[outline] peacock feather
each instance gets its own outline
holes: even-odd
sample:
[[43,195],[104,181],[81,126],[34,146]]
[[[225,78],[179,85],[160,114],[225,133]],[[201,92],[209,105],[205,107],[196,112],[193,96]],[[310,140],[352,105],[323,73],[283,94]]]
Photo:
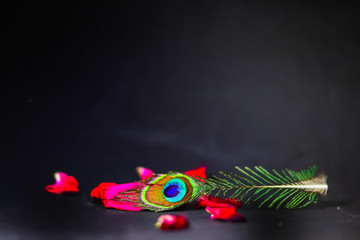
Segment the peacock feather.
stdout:
[[170,172],[166,174],[156,174],[143,181],[138,182],[134,188],[118,193],[112,200],[128,204],[132,206],[157,212],[169,210],[176,208],[186,203],[189,203],[204,194],[210,194],[216,190],[216,196],[222,193],[223,195],[230,194],[230,198],[242,200],[246,200],[245,204],[258,203],[259,207],[266,206],[279,208],[283,206],[290,209],[305,207],[312,203],[316,203],[319,195],[326,194],[328,187],[326,183],[326,175],[319,173],[316,166],[297,172],[287,169],[280,172],[275,170],[267,171],[264,167],[258,166],[253,169],[246,167],[245,168],[235,167],[238,171],[235,173],[228,173],[220,172],[223,177],[214,176],[206,179],[199,176],[176,172]]
[[229,173],[220,172],[224,177],[214,176],[204,180],[208,188],[205,193],[209,194],[214,191],[217,191],[216,196],[223,192],[224,197],[231,190],[230,198],[234,198],[244,200],[246,205],[257,202],[259,207],[265,206],[278,208],[283,207],[291,209],[305,207],[312,203],[317,203],[319,195],[325,195],[329,186],[326,183],[326,175],[319,172],[316,166],[298,172],[288,169],[283,170],[279,172],[275,170],[268,171],[260,165],[252,169],[248,167],[241,168],[235,167],[238,171]]

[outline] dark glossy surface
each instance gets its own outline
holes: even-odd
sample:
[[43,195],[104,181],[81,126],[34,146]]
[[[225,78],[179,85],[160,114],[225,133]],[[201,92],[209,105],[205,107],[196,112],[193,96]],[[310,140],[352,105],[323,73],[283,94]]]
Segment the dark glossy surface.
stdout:
[[[301,1],[292,4],[242,3],[235,1],[199,1],[130,3],[131,2],[78,5],[21,3],[10,3],[2,8],[4,44],[0,52],[6,63],[2,67],[1,78],[5,84],[2,88],[1,162],[0,239],[254,239],[360,239],[359,167],[360,121],[359,68],[360,42],[358,9],[354,6],[328,2],[323,5],[308,4]],[[295,211],[248,208],[239,210],[247,219],[247,223],[227,223],[209,220],[209,214],[202,210],[182,209],[175,213],[187,214],[191,227],[185,231],[162,232],[153,227],[160,213],[144,212],[128,212],[106,209],[89,199],[90,190],[103,181],[122,183],[136,180],[135,167],[141,165],[160,173],[172,170],[183,171],[194,168],[205,161],[208,165],[209,173],[214,174],[221,170],[231,171],[235,165],[244,166],[262,165],[267,168],[286,168],[301,169],[316,164],[328,175],[329,193],[318,206]],[[60,196],[43,193],[45,185],[53,183],[53,171],[63,171],[76,177],[80,181],[81,194]]]

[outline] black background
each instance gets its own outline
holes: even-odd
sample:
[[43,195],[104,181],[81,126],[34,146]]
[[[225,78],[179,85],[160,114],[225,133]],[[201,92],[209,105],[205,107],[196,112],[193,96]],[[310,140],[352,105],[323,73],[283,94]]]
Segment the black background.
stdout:
[[[356,239],[360,238],[359,173],[358,166],[360,137],[359,53],[359,8],[350,5],[326,2],[319,4],[301,1],[283,4],[265,3],[250,1],[119,1],[93,4],[53,2],[41,3],[15,1],[1,5],[2,47],[2,121],[0,239],[7,239],[82,239],[220,239],[262,239],[266,238],[295,239]],[[234,166],[262,166],[275,169],[290,168],[297,170],[316,164],[328,175],[329,193],[319,205],[296,211],[246,208],[239,211],[248,218],[248,223],[227,223],[211,221],[206,211],[189,209],[178,211],[188,216],[191,226],[188,230],[176,232],[161,232],[153,226],[159,214],[150,212],[128,212],[106,209],[90,200],[89,191],[99,183],[105,181],[124,183],[136,180],[135,167],[141,165],[160,173],[172,170],[184,171],[196,167],[207,162],[209,173],[214,174],[221,170],[232,170]],[[56,171],[63,171],[76,177],[80,183],[81,192],[74,196],[60,196],[43,193],[44,185],[53,183],[52,173]]]

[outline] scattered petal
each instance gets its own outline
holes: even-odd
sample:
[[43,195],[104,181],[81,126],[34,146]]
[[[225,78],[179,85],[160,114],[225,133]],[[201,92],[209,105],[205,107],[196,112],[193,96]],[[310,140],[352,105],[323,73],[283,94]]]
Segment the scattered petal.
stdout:
[[105,192],[108,188],[108,187],[112,186],[117,185],[116,183],[108,182],[102,182],[104,183],[100,183],[98,187],[94,188],[91,192],[91,197],[100,199],[100,200],[104,201],[105,197]]
[[236,207],[240,207],[242,206],[242,202],[240,200],[234,199],[230,199],[228,198],[224,199],[217,197],[209,196],[204,194],[197,199],[198,203],[194,206],[197,208],[216,207],[226,207],[230,205],[232,205]]
[[[184,172],[184,173],[201,181],[203,182],[205,181],[201,179],[201,178],[205,179],[207,178],[206,175],[206,166],[204,165],[200,167],[195,169]],[[199,176],[200,178],[198,178]]]
[[243,215],[240,214],[236,212],[236,210],[235,206],[230,205],[226,207],[213,207],[215,208],[210,207],[206,207],[206,211],[211,214],[210,218],[214,220],[233,221],[246,221],[246,220]]
[[[102,183],[91,191],[91,197],[97,198],[101,200],[106,208],[112,208],[131,211],[139,211],[143,209],[143,208],[139,206],[136,200],[139,195],[130,191],[138,188],[143,185],[137,181],[132,183],[121,184],[109,183]],[[124,194],[124,196],[118,197],[116,196],[120,194]]]
[[79,192],[78,185],[79,187],[79,184],[77,180],[72,176],[68,176],[66,173],[60,172],[55,172],[54,174],[55,180],[55,184],[51,185],[48,185],[45,187],[45,191],[52,193],[58,194],[62,194],[64,192]]
[[141,181],[147,180],[149,178],[154,176],[154,172],[152,170],[142,167],[137,167],[136,170],[139,176]]
[[144,208],[139,207],[138,204],[131,201],[132,199],[137,198],[137,194],[133,193],[129,193],[125,194],[128,196],[122,196],[121,199],[114,199],[116,196],[127,191],[128,190],[136,189],[137,187],[141,186],[141,184],[137,182],[132,182],[134,183],[129,183],[116,185],[108,187],[108,188],[105,192],[105,198],[104,203],[105,207],[109,208],[113,208],[131,211],[139,211],[143,209]]
[[182,215],[161,215],[158,219],[155,225],[158,228],[163,230],[180,229],[187,228],[188,226],[188,222],[186,217]]

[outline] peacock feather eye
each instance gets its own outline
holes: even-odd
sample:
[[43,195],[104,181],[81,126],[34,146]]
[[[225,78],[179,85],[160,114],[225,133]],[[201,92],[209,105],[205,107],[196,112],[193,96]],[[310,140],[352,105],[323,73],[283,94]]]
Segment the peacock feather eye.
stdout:
[[140,197],[140,203],[143,207],[153,211],[163,211],[172,209],[189,202],[200,196],[205,191],[206,185],[202,182],[194,178],[182,173],[175,172],[171,172],[167,174],[160,174],[156,175],[152,178],[146,182],[146,186],[141,190]]
[[170,180],[164,185],[163,190],[163,194],[166,200],[173,203],[177,202],[181,200],[185,197],[187,189],[186,186],[185,182],[179,178],[175,178]]

